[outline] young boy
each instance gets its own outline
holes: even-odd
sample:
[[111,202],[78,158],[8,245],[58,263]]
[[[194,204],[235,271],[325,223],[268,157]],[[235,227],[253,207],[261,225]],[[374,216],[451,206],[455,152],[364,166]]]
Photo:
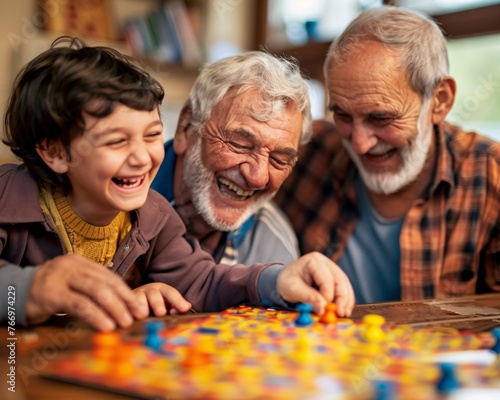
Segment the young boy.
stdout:
[[336,297],[340,316],[349,315],[355,301],[349,280],[336,265],[318,253],[307,254],[286,267],[277,264],[245,266],[216,265],[210,255],[201,250],[197,242],[184,239],[185,227],[168,202],[149,187],[161,163],[164,152],[159,106],[164,94],[160,84],[126,57],[111,48],[88,47],[78,39],[63,37],[55,41],[53,46],[30,62],[18,76],[5,117],[5,142],[22,161],[22,165],[4,165],[0,167],[0,242],[1,320],[7,320],[7,293],[15,299],[16,319],[17,323],[40,323],[57,313],[66,312],[82,318],[100,331],[129,326],[133,320],[148,317],[150,310],[159,317],[169,312],[214,311],[244,303],[283,307],[289,302],[313,303],[315,312],[321,313],[325,304]]

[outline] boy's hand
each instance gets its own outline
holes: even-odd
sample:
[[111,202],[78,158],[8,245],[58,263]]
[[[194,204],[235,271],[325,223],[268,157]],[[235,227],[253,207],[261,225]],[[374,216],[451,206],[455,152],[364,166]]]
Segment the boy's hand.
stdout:
[[172,314],[185,313],[189,311],[191,307],[190,303],[186,301],[176,289],[164,283],[157,282],[146,284],[135,289],[134,290],[138,302],[143,306],[150,307],[156,317],[165,316],[167,313]]
[[37,269],[34,275],[28,295],[26,310],[27,319],[29,323],[41,323],[57,313],[68,313],[85,321],[95,328],[102,331],[111,331],[117,327],[129,327],[133,322],[134,318],[139,319],[145,318],[149,312],[147,307],[138,302],[133,292],[120,277],[106,268],[77,254],[67,254],[48,261]]
[[284,300],[293,303],[301,302],[313,305],[315,314],[321,315],[327,302],[335,301],[337,304],[337,314],[341,317],[346,317],[350,316],[355,303],[355,298],[353,290],[349,280],[345,274],[335,263],[325,256],[317,252],[312,252],[301,257],[284,268],[278,276],[277,289]]

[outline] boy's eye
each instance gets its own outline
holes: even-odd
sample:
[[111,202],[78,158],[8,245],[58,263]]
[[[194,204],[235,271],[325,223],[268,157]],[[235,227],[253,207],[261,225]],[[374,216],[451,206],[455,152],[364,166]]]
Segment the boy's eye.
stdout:
[[154,138],[162,135],[162,132],[158,131],[156,132],[152,132],[147,134],[146,137],[149,137]]
[[107,142],[106,141],[106,145],[110,146],[120,144],[124,142],[126,140],[122,139],[115,139],[111,140]]

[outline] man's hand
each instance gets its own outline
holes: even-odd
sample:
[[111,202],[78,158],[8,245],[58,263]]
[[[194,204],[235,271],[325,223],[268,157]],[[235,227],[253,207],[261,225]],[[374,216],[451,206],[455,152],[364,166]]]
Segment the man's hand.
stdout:
[[190,310],[191,304],[185,300],[179,292],[173,287],[161,282],[152,283],[146,284],[135,289],[134,292],[137,297],[137,301],[143,306],[150,308],[157,317],[165,316],[167,313],[170,314],[186,313]]
[[95,328],[102,331],[111,331],[117,327],[129,327],[133,322],[134,318],[139,319],[145,318],[149,313],[148,307],[138,301],[134,293],[119,276],[104,267],[77,254],[60,256],[48,261],[39,267],[34,275],[28,295],[26,314],[29,323],[41,323],[57,313],[68,313],[85,321]]
[[284,300],[293,303],[301,302],[313,305],[315,314],[321,315],[327,303],[335,300],[337,307],[337,314],[341,317],[346,317],[350,316],[355,303],[355,298],[353,290],[349,280],[345,274],[335,263],[325,256],[317,252],[313,252],[305,255],[290,264],[282,270],[278,277],[277,287],[278,291]]

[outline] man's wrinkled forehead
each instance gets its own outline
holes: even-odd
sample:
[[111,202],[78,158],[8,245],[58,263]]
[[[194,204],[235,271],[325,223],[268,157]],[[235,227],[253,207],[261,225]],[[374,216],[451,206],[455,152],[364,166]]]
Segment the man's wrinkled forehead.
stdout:
[[223,113],[232,113],[251,116],[254,120],[265,122],[277,117],[286,112],[298,110],[296,103],[291,99],[285,96],[273,98],[268,97],[260,90],[256,88],[232,87],[226,94],[220,102],[213,109]]

